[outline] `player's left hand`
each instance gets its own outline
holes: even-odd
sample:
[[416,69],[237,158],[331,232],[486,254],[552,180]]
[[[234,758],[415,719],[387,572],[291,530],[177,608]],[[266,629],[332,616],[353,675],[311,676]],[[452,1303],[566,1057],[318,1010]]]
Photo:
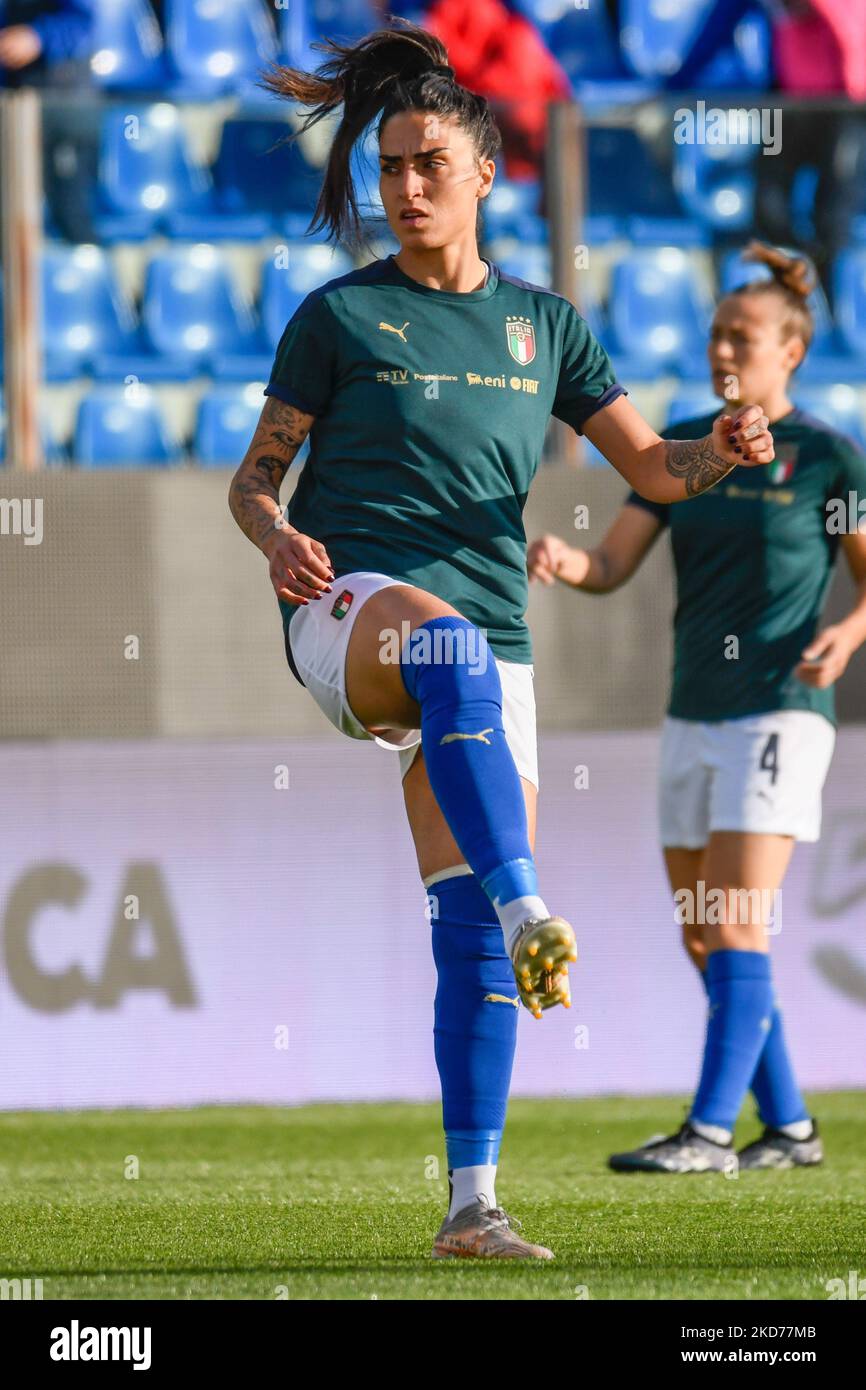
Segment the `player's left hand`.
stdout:
[[852,648],[843,628],[838,625],[830,625],[818,634],[802,653],[803,660],[795,669],[795,675],[805,684],[818,689],[826,688],[836,682],[845,671],[852,653]]
[[0,31],[0,66],[13,70],[28,66],[38,58],[42,51],[42,40],[37,30],[26,24],[5,26]]
[[750,467],[771,463],[775,457],[773,438],[768,427],[770,422],[760,406],[752,405],[740,408],[735,415],[723,414],[713,422],[713,451],[730,463]]

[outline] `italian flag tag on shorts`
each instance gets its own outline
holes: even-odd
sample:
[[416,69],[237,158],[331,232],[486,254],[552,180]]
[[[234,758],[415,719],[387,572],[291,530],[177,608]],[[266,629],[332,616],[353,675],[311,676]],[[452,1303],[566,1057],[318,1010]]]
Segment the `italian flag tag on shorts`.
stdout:
[[338,620],[343,618],[349,610],[353,601],[354,594],[346,588],[339,595],[334,602],[330,614]]

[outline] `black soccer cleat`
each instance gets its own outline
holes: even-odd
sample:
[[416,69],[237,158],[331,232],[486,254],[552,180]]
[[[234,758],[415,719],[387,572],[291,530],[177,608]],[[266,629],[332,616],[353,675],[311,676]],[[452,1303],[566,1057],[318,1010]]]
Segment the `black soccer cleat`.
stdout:
[[736,1158],[732,1143],[722,1144],[706,1139],[685,1122],[676,1134],[653,1139],[634,1150],[611,1155],[608,1160],[609,1167],[618,1172],[648,1172],[685,1173],[711,1171],[725,1171],[735,1166]]
[[817,1123],[812,1119],[812,1132],[807,1139],[797,1140],[770,1126],[766,1126],[761,1136],[739,1152],[738,1161],[740,1169],[788,1169],[800,1166],[814,1166],[823,1162],[824,1154],[822,1142],[818,1132]]

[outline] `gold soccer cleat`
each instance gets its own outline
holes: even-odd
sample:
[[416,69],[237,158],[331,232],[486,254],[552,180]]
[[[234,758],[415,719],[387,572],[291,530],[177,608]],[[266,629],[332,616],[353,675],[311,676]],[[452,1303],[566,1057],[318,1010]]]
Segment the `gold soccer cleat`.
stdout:
[[571,1001],[567,969],[568,963],[577,960],[577,950],[573,929],[562,917],[554,916],[543,920],[529,918],[522,925],[512,951],[512,963],[519,995],[522,1002],[536,1018],[541,1018],[542,1011],[559,1004],[570,1008]]

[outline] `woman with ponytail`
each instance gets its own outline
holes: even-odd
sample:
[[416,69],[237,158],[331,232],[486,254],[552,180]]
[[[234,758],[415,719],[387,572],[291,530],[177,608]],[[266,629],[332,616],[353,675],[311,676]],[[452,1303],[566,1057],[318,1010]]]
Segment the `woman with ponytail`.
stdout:
[[[773,432],[777,459],[757,475],[736,470],[714,491],[687,508],[659,504],[633,491],[597,550],[575,550],[553,535],[541,537],[529,547],[529,575],[551,585],[556,578],[588,593],[607,593],[629,580],[665,526],[670,530],[677,583],[673,688],[662,736],[659,796],[662,847],[686,950],[701,975],[710,1002],[700,1083],[686,1122],[677,1133],[611,1157],[614,1170],[684,1172],[814,1165],[822,1161],[822,1143],[796,1082],[772,985],[768,937],[779,930],[778,896],[796,840],[816,841],[820,836],[821,794],[836,739],[833,686],[866,636],[866,532],[840,532],[838,517],[852,490],[866,500],[866,459],[854,443],[792,405],[788,395],[791,376],[805,356],[814,330],[806,301],[814,282],[805,259],[753,242],[743,257],[770,269],[770,278],[752,280],[719,301],[708,350],[714,390],[727,410],[743,399],[761,399]],[[855,605],[843,622],[820,628],[820,617],[840,543],[858,589]],[[735,1156],[731,1140],[737,1115],[751,1086],[764,1127],[762,1136]],[[673,426],[667,436],[688,437],[710,426],[711,415]]]
[[[441,41],[409,23],[371,33],[353,45],[323,44],[328,57],[313,74],[278,67],[264,79],[269,90],[310,109],[301,128],[340,113],[314,218],[333,238],[355,246],[362,226],[351,171],[351,154],[368,125],[378,123],[381,202],[400,251],[326,283],[303,301],[282,334],[258,429],[231,486],[230,506],[241,529],[266,555],[283,618],[286,655],[293,672],[338,730],[399,750],[404,801],[422,878],[430,893],[437,980],[433,1041],[440,1080],[452,1202],[434,1245],[435,1256],[542,1257],[551,1251],[518,1238],[495,1199],[494,1177],[507,1103],[520,1002],[538,1018],[550,1007],[569,1004],[567,964],[577,957],[572,927],[549,911],[538,884],[533,854],[538,779],[531,642],[525,619],[527,580],[522,512],[551,414],[584,432],[642,495],[659,503],[677,502],[712,486],[738,463],[737,440],[748,440],[754,464],[772,460],[772,441],[760,406],[743,407],[699,440],[664,442],[629,404],[605,353],[568,300],[508,276],[478,256],[479,216],[493,183],[501,140],[485,100],[456,83]],[[284,518],[278,497],[281,481],[307,435],[311,450]]]

